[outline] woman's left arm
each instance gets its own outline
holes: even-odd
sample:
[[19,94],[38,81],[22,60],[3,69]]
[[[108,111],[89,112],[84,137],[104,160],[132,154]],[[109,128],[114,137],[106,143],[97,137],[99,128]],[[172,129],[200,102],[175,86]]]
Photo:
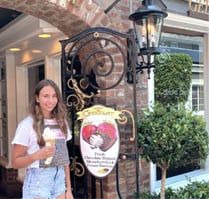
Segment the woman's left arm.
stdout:
[[66,193],[66,199],[73,199],[74,198],[72,192],[71,184],[70,173],[69,165],[65,165],[64,168],[65,172],[65,176],[66,190],[67,188]]

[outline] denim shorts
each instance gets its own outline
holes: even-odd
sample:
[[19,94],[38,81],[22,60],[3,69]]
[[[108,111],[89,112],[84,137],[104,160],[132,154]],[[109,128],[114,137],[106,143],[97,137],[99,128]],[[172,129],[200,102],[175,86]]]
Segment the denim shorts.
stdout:
[[65,173],[64,168],[65,167],[61,166],[45,168],[31,168],[27,169],[27,171],[24,182],[23,187],[23,199],[32,199],[36,198],[47,199],[54,199],[58,196],[62,194],[66,191],[65,180]]

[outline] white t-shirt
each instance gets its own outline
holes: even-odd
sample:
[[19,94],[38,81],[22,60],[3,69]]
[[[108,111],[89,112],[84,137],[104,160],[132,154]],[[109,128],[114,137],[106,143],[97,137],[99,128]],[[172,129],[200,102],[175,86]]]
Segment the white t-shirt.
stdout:
[[[67,140],[64,135],[58,127],[57,123],[55,119],[44,119],[44,128],[48,127],[54,133],[56,142],[55,140],[55,154],[52,160],[51,164],[46,165],[44,160],[36,161],[27,167],[30,168],[36,168],[54,166],[58,166],[62,165],[69,164],[69,159],[66,141],[70,140],[72,136],[70,131],[68,127],[68,131]],[[41,148],[40,147],[37,142],[37,137],[35,132],[33,128],[33,119],[31,115],[29,115],[20,122],[16,130],[15,136],[13,140],[12,139],[12,144],[17,144],[22,145],[28,147],[26,152],[28,153],[26,154],[31,154],[39,150]]]

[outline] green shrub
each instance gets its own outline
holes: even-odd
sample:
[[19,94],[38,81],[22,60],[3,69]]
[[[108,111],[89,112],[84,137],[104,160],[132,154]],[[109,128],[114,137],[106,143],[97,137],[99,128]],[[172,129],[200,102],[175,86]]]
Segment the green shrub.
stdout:
[[[154,192],[155,193],[151,193],[147,191],[140,193],[140,199],[160,199],[160,193],[158,194]],[[178,199],[177,197],[177,193],[171,188],[167,188],[165,192],[166,192],[166,196],[165,199]],[[134,197],[135,199],[137,198],[135,197]]]
[[155,71],[155,79],[154,77],[155,85],[155,100],[162,103],[163,104],[167,104],[176,105],[181,102],[185,103],[188,99],[190,86],[191,86],[192,72],[192,59],[189,55],[185,54],[171,53],[167,55],[169,56],[164,56],[163,54],[157,55],[155,58],[155,63],[157,67]]
[[[189,184],[182,188],[177,189],[175,190],[171,188],[167,188],[166,191],[166,195],[165,199],[209,199],[209,182],[205,181],[199,182],[193,181],[195,182],[190,182]],[[160,194],[155,193],[143,192],[141,193],[140,194],[140,199],[160,199]],[[137,198],[135,197],[134,197],[135,199]]]
[[184,188],[180,188],[178,191],[179,197],[178,199],[208,199],[209,197],[209,182],[204,181],[202,182],[192,182],[185,187]]
[[[140,194],[140,199],[159,199],[160,198],[159,194],[153,193],[151,194],[150,192],[146,191],[141,193]],[[137,199],[136,194],[134,195],[134,199]]]

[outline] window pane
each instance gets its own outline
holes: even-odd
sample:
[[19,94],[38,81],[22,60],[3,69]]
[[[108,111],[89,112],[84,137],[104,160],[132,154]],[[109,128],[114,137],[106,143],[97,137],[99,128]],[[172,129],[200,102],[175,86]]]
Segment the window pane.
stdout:
[[203,85],[192,85],[192,110],[195,111],[203,111],[204,109],[204,91],[203,93],[204,88]]

